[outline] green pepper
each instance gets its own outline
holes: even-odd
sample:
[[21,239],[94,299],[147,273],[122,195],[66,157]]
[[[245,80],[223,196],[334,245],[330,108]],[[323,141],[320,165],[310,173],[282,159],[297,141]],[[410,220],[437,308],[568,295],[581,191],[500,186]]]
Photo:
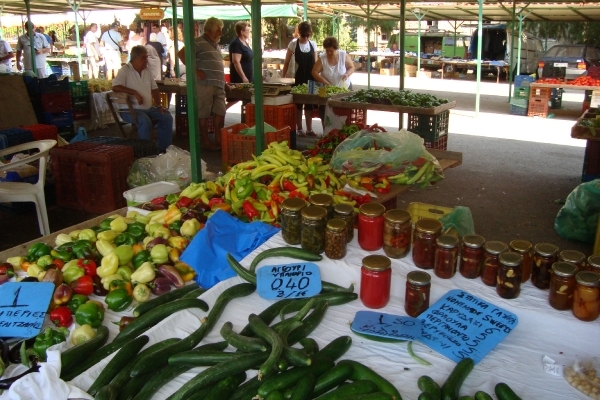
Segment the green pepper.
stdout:
[[75,313],[75,319],[78,325],[90,324],[93,328],[97,328],[101,325],[104,318],[104,311],[101,306],[93,302],[89,301],[78,307]]
[[170,204],[176,203],[179,198],[180,197],[176,194],[173,194],[173,193],[166,196],[165,200]]
[[171,230],[173,230],[179,232],[181,227],[184,221],[178,220],[170,224],[169,224],[168,228]]
[[100,223],[99,227],[103,230],[109,230],[111,229],[110,225],[113,219],[114,218],[107,218]]
[[129,263],[132,259],[134,255],[133,249],[131,245],[121,245],[116,248],[112,253],[116,254],[119,260],[119,265],[125,265]]
[[36,262],[38,266],[45,270],[48,269],[49,265],[52,264],[53,260],[52,256],[50,255],[45,255],[39,258],[38,258],[37,262]]
[[267,191],[263,189],[259,189],[258,193],[257,191],[257,196],[259,200],[264,201],[266,201],[268,198]]
[[163,264],[167,262],[168,262],[168,251],[165,245],[163,244],[158,244],[153,247],[150,253],[152,260],[153,264]]
[[141,242],[146,235],[145,226],[145,224],[138,222],[134,222],[130,224],[128,224],[126,232],[135,238],[136,242]]
[[137,241],[132,234],[131,234],[127,232],[122,232],[124,233],[121,233],[117,236],[116,237],[114,241],[115,245],[119,246],[122,245],[128,245],[132,246],[137,243]]
[[77,266],[72,266],[70,267],[69,267],[63,271],[63,279],[65,283],[69,284],[74,281],[85,275],[85,271],[84,269]]
[[236,185],[240,185],[234,190],[236,190],[236,194],[238,198],[238,199],[242,200],[251,195],[254,190],[254,188],[252,180],[248,177],[245,177],[240,180],[236,180]]
[[35,260],[39,259],[41,257],[46,255],[50,255],[52,248],[48,245],[44,243],[40,242],[38,242],[29,247],[27,256],[31,258],[29,259]]
[[71,299],[68,303],[67,305],[73,314],[75,314],[79,306],[86,303],[89,299],[87,296],[80,294],[74,294]]
[[153,260],[151,258],[150,252],[147,250],[142,250],[136,254],[132,259],[132,263],[134,268],[137,269],[145,262]]
[[123,278],[126,281],[130,281],[132,272],[131,268],[127,266],[122,266],[117,269],[117,274],[120,274]]
[[105,302],[110,310],[117,312],[125,310],[132,302],[133,298],[125,288],[120,288],[112,291],[107,294],[105,298]]
[[102,232],[108,230],[100,226],[94,226],[89,229],[92,229],[95,233],[97,235]]
[[73,247],[75,244],[75,243],[71,241],[61,244],[60,246],[56,247],[56,250],[61,252],[64,251],[72,252]]
[[72,255],[69,251],[65,250],[55,250],[53,249],[50,254],[54,259],[58,259],[66,263],[72,259]]
[[42,361],[46,361],[46,350],[50,347],[56,344],[61,343],[66,341],[66,337],[69,333],[68,329],[64,328],[52,329],[54,328],[47,327],[37,336],[33,345],[33,350],[39,357]]
[[98,259],[99,255],[95,248],[95,245],[91,241],[87,240],[77,240],[72,247],[72,252],[75,258]]

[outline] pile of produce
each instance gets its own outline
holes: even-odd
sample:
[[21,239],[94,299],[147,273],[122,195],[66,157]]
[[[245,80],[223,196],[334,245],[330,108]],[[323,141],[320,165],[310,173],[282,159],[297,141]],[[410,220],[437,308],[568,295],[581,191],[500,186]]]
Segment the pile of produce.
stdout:
[[235,83],[230,85],[236,90],[253,90],[254,88],[254,84],[252,83]]
[[580,76],[575,79],[570,81],[565,81],[564,79],[550,78],[542,78],[536,81],[536,83],[545,84],[565,85],[584,86],[596,86],[600,87],[600,79],[596,79],[588,76]]
[[308,94],[308,85],[306,84],[299,84],[301,85],[294,86],[291,91],[292,94]]
[[100,79],[90,79],[86,82],[88,82],[88,89],[90,93],[97,93],[104,92],[112,90],[112,80]]
[[589,128],[591,135],[595,137],[597,132],[600,131],[600,115],[598,115],[594,118],[586,118],[580,119],[577,125],[580,126]]
[[[318,156],[323,158],[324,162],[329,162],[334,151],[340,143],[344,141],[346,138],[360,130],[370,128],[360,124],[354,124],[349,126],[345,125],[341,130],[333,129],[319,139],[314,146],[309,146],[307,152],[310,157],[314,157]],[[383,129],[374,125],[373,128]]]
[[374,89],[363,89],[354,93],[350,96],[343,98],[342,101],[362,103],[383,104],[389,104],[399,106],[426,108],[433,108],[449,102],[449,100],[437,98],[436,96],[430,94],[414,93],[408,90]]
[[[336,86],[327,85],[320,88],[318,95],[321,97],[329,97],[334,94],[345,93],[349,92],[348,89]],[[292,88],[291,93],[294,94],[308,94],[308,84],[302,84]]]

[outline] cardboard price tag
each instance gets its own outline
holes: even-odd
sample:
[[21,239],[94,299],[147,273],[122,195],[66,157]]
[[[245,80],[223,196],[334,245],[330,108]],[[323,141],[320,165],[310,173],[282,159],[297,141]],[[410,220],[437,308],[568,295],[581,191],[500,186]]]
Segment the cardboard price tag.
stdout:
[[0,286],[0,337],[22,337],[26,338],[34,336],[38,334],[42,328],[45,316],[55,287],[53,283],[49,282],[32,283],[30,282],[9,282]]
[[371,311],[358,311],[351,325],[351,330],[357,333],[391,339],[404,340],[416,340],[420,338],[421,334],[421,328],[422,322],[418,319],[410,317],[400,316]]
[[311,297],[321,292],[321,282],[320,271],[317,265],[313,263],[294,263],[292,264],[283,264],[271,266],[263,266],[257,270],[257,290],[259,295],[266,299],[302,298]]

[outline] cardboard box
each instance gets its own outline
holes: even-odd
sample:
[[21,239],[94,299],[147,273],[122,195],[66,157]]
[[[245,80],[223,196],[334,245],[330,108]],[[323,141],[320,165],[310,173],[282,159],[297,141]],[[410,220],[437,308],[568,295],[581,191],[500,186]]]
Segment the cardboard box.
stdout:
[[267,66],[267,68],[269,68],[277,70],[279,69],[279,65],[281,64],[275,63],[268,63]]
[[396,75],[396,73],[394,69],[392,68],[381,68],[380,71],[380,75],[386,75],[391,76]]
[[430,71],[418,71],[417,73],[417,77],[420,78],[426,78],[428,79],[432,77],[432,72]]
[[387,58],[385,58],[380,61],[380,67],[383,69],[387,69],[391,68],[393,64],[391,60]]

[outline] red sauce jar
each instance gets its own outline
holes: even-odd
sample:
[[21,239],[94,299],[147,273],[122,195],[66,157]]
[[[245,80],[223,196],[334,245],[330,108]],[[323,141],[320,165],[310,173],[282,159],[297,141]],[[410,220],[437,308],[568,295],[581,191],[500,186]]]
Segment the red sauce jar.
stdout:
[[397,259],[405,257],[410,250],[411,231],[412,227],[411,220],[411,215],[406,211],[397,209],[393,209],[387,211],[384,215],[385,220],[384,229],[384,239],[383,250],[388,257]]
[[531,275],[533,260],[532,249],[532,245],[529,241],[525,240],[514,240],[509,243],[510,249],[515,252],[521,255],[523,259],[522,266],[522,271],[521,282],[523,283],[529,280]]
[[413,237],[413,242],[412,255],[413,261],[417,267],[424,269],[433,269],[435,260],[435,250],[437,246],[436,241],[441,234],[442,224],[438,221],[433,219],[423,218],[416,222]]
[[585,260],[585,255],[581,252],[574,250],[564,250],[559,253],[559,260],[572,263],[576,265],[578,269],[578,271],[582,271],[586,270]]
[[484,258],[484,251],[483,247],[485,240],[482,236],[474,234],[464,235],[462,241],[461,261],[459,269],[462,276],[469,279],[474,279],[480,276]]
[[587,262],[586,269],[589,271],[596,272],[600,273],[600,255],[593,255],[588,257]]
[[576,275],[578,271],[576,264],[560,261],[553,264],[549,290],[549,304],[554,308],[558,310],[572,310],[573,296],[576,284],[575,274]]
[[495,287],[497,283],[497,276],[499,264],[499,255],[507,250],[508,246],[504,243],[499,241],[487,241],[484,246],[484,261],[481,278],[484,284]]
[[410,271],[407,276],[405,299],[405,305],[404,307],[407,314],[412,317],[416,317],[425,311],[429,307],[429,303],[431,282],[431,277],[427,272],[421,271]]
[[459,239],[456,236],[445,234],[438,237],[436,241],[437,248],[436,246],[434,265],[434,274],[440,278],[449,279],[456,273],[459,249],[458,247],[459,243]]
[[361,248],[365,250],[371,251],[380,250],[383,246],[384,218],[385,207],[378,203],[366,203],[359,207],[358,226],[358,242]]
[[540,289],[548,289],[550,284],[551,268],[553,264],[557,261],[557,255],[559,251],[558,247],[552,244],[546,243],[539,243],[534,246],[534,250],[532,272],[531,280],[534,286]]
[[369,308],[381,308],[388,304],[390,298],[391,278],[391,261],[388,257],[380,255],[368,255],[362,261],[360,291],[360,298],[364,305]]

